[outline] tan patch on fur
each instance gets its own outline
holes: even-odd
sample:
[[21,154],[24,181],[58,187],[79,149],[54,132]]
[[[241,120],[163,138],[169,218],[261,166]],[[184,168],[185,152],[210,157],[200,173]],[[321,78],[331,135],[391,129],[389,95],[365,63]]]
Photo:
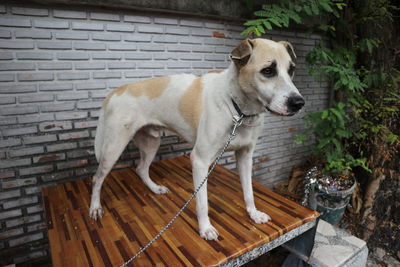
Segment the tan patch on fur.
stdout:
[[197,77],[192,83],[186,90],[181,99],[179,103],[179,110],[181,114],[194,130],[197,130],[203,108],[202,94],[203,88],[201,82],[201,77]]
[[114,90],[108,94],[103,103],[103,106],[106,106],[111,98],[114,94],[119,95],[123,94],[126,91],[132,95],[132,96],[137,97],[144,95],[151,99],[155,99],[161,95],[169,83],[171,78],[167,76],[162,76],[164,77],[160,77],[149,79],[135,83],[122,86]]
[[222,70],[212,70],[208,71],[208,73],[220,73],[224,71]]

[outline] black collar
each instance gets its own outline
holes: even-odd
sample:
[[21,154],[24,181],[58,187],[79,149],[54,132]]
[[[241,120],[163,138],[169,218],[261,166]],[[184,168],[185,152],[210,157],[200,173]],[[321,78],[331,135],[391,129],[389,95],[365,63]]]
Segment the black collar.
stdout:
[[244,118],[254,117],[258,115],[259,114],[255,114],[247,115],[242,112],[236,102],[232,99],[231,98],[234,107],[239,116],[242,116]]

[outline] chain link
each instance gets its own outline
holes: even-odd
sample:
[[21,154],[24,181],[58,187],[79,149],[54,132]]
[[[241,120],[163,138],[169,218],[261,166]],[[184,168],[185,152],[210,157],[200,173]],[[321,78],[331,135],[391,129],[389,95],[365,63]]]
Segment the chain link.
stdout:
[[217,157],[214,161],[206,176],[194,191],[190,197],[177,213],[164,227],[164,228],[159,231],[158,234],[143,247],[133,256],[119,267],[124,267],[126,266],[145,251],[148,248],[164,233],[181,214],[190,203],[208,179],[208,178],[213,171],[217,163],[224,153],[233,139],[235,138],[237,128],[242,124],[243,120],[243,115],[239,116],[235,115],[233,117],[233,126],[227,141],[221,151]]

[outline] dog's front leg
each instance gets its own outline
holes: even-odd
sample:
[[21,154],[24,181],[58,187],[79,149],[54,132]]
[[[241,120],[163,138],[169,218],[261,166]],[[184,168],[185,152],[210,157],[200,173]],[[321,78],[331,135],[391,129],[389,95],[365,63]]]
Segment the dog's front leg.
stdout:
[[242,185],[243,193],[247,211],[252,220],[257,223],[267,223],[270,219],[269,215],[260,211],[256,209],[254,201],[252,182],[252,157],[254,148],[245,147],[239,150],[235,151],[235,153],[237,160],[237,165],[241,183]]
[[[218,240],[218,232],[212,225],[209,218],[208,213],[208,203],[207,184],[207,180],[201,188],[198,193],[196,197],[196,208],[197,216],[199,227],[199,232],[201,237],[207,240]],[[194,150],[192,152],[190,157],[191,159],[193,176],[194,186],[195,189],[200,185],[208,173],[208,169],[211,163],[210,160],[207,160]]]

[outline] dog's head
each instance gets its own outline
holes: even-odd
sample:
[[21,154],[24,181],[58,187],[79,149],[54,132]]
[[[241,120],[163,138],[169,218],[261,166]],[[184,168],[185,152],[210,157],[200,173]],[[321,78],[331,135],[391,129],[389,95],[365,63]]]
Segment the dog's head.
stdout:
[[305,103],[303,98],[292,81],[294,73],[295,67],[292,57],[296,57],[293,47],[290,43],[285,41],[277,42],[265,39],[245,39],[232,51],[231,58],[234,62],[238,71],[238,80],[241,87],[246,96],[256,103],[261,105],[273,114],[289,116],[293,115],[301,109]]

